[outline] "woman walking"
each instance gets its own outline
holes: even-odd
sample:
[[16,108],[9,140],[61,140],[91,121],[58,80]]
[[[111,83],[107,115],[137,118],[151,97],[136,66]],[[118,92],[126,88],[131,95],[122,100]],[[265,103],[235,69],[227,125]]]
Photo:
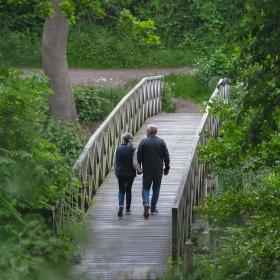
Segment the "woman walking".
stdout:
[[126,197],[126,214],[128,215],[132,214],[130,209],[132,196],[131,191],[133,182],[136,175],[136,171],[141,174],[141,169],[137,161],[137,153],[135,153],[136,149],[132,145],[133,138],[132,134],[127,132],[122,135],[122,144],[117,147],[115,154],[114,161],[114,165],[115,173],[118,179],[119,191],[118,195],[119,205],[118,216],[123,217],[124,201]]

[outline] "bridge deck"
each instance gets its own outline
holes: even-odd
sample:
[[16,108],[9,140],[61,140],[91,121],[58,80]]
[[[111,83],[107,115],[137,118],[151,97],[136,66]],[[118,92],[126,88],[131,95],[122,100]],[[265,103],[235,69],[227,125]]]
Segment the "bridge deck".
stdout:
[[110,172],[95,196],[92,204],[88,211],[87,218],[88,242],[85,246],[82,258],[82,262],[76,266],[75,271],[85,273],[89,279],[152,279],[159,275],[162,275],[165,270],[168,257],[171,253],[171,208],[184,171],[191,156],[191,150],[194,137],[203,114],[195,113],[180,113],[168,114],[164,113],[153,117],[147,120],[135,136],[134,141],[137,145],[142,138],[145,137],[145,129],[148,123],[155,123],[159,126],[158,136],[162,138],[166,141],[170,153],[171,161],[171,167],[170,174],[163,178],[160,196],[158,204],[159,214],[155,216],[150,216],[148,220],[144,220],[141,193],[141,184],[142,176],[138,176],[135,180],[133,186],[132,199],[131,216],[125,216],[120,219],[117,216],[118,205],[117,196],[118,191],[117,182],[113,171]]

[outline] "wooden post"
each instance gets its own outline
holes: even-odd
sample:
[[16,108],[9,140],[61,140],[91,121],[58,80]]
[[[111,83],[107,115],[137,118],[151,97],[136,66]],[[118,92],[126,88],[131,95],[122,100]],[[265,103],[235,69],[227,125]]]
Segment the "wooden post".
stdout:
[[218,186],[218,177],[217,175],[209,174],[208,175],[206,179],[206,184],[207,194],[213,195],[217,192]]
[[209,231],[210,233],[210,250],[212,259],[215,259],[216,257],[216,247],[217,233],[217,229],[210,227]]
[[190,239],[185,243],[185,249],[184,262],[184,266],[185,272],[186,274],[190,274],[192,269],[193,263],[192,249],[193,245]]
[[178,213],[178,209],[176,208],[172,208],[172,261],[176,261],[178,256],[178,246],[177,241],[178,243],[177,231],[177,222],[178,216],[177,218]]

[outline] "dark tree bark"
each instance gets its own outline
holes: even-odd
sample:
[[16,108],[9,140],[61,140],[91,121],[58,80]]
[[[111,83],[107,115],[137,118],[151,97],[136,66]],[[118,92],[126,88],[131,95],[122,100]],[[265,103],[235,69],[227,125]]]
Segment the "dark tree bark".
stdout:
[[59,119],[71,121],[76,119],[77,116],[74,98],[72,91],[68,69],[66,51],[69,28],[68,22],[64,14],[59,9],[59,5],[63,0],[52,0],[54,11],[53,15],[45,22],[42,40],[42,61],[44,73],[50,78],[49,85],[54,92],[49,98],[49,105],[51,113],[54,119]]

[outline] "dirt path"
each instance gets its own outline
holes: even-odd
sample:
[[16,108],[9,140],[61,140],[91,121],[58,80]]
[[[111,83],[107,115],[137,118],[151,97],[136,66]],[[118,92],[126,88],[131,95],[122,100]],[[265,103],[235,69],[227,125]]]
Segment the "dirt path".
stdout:
[[73,84],[88,84],[97,86],[102,87],[113,88],[133,83],[135,81],[147,76],[164,75],[172,73],[187,73],[192,74],[195,70],[190,67],[186,67],[182,68],[158,68],[136,69],[70,69],[70,74],[71,80]]
[[182,98],[176,98],[176,112],[181,113],[198,113],[200,112],[200,108],[199,104],[193,102],[188,100],[186,100]]

